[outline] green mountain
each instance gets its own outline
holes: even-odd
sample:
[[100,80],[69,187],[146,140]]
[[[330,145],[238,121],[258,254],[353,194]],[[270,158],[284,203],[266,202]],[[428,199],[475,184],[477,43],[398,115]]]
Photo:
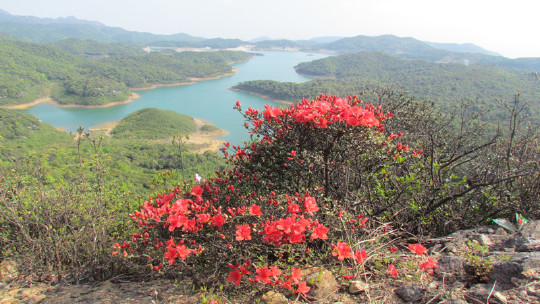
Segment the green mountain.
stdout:
[[120,55],[141,55],[145,54],[144,50],[141,47],[127,44],[117,43],[106,43],[93,40],[65,39],[66,40],[61,40],[50,43],[52,45],[68,53],[75,55],[94,57],[102,57]]
[[121,120],[119,124],[111,131],[111,135],[116,139],[126,138],[149,139],[153,140],[170,138],[174,135],[178,133],[182,135],[196,131],[196,126],[192,117],[169,110],[163,110],[152,108],[146,108],[130,114]]
[[493,116],[499,115],[501,108],[496,99],[512,100],[514,92],[520,92],[522,99],[530,102],[530,116],[540,122],[540,82],[529,73],[521,70],[482,65],[467,65],[450,63],[444,64],[421,60],[413,60],[390,56],[382,52],[361,52],[330,57],[300,64],[295,67],[298,72],[305,75],[332,79],[319,79],[303,83],[280,82],[264,80],[242,82],[232,88],[260,94],[279,100],[299,101],[302,97],[313,98],[322,93],[341,96],[349,94],[360,94],[370,84],[382,85],[404,90],[419,98],[433,101],[440,105],[450,106],[462,99],[477,99],[474,105],[478,108],[483,107],[493,110]]
[[146,87],[158,84],[187,83],[193,78],[215,77],[233,72],[230,62],[245,61],[252,57],[248,53],[227,51],[209,52],[185,52],[170,54],[152,53],[148,54],[133,46],[115,43],[110,44],[88,40],[65,40],[47,44],[31,43],[10,39],[8,35],[5,39],[1,38],[0,51],[0,87],[0,105],[28,103],[42,96],[50,96],[61,104],[100,105],[116,101],[126,100],[129,94],[128,88]]

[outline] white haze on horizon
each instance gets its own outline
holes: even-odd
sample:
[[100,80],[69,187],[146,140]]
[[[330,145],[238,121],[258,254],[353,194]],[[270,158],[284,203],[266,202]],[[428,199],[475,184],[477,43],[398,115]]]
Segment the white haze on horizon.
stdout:
[[404,1],[400,0],[276,0],[272,1],[252,0],[94,0],[0,0],[0,8],[12,14],[54,18],[72,16],[81,19],[98,21],[110,26],[122,27],[127,30],[165,34],[181,33],[208,38],[234,38],[248,40],[263,36],[296,40],[327,36],[351,37],[359,35],[374,36],[390,34],[402,37],[411,37],[424,41],[448,43],[472,43],[510,58],[523,57],[540,57],[540,24],[538,16],[540,1],[535,0],[497,1],[478,0],[474,1],[457,0],[451,1],[415,0]]

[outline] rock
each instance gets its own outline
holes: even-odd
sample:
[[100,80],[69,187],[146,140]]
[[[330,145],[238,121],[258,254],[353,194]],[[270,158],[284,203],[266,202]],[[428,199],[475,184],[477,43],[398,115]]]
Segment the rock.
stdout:
[[452,282],[461,279],[466,276],[465,266],[465,258],[461,257],[453,256],[445,256],[447,255],[441,257],[438,261],[439,268],[435,268],[434,272],[438,277],[443,278],[447,281]]
[[288,303],[288,299],[282,294],[278,292],[273,291],[269,291],[263,295],[262,298],[263,303],[270,304],[284,304]]
[[515,236],[514,240],[516,247],[516,251],[525,252],[540,251],[540,220],[532,220],[525,224],[522,228]]
[[[494,284],[476,284],[471,287],[465,294],[465,299],[470,303],[484,303],[503,304],[503,302],[492,296],[491,296]],[[498,288],[495,284],[495,292]],[[489,302],[486,301],[489,297]]]
[[307,284],[311,289],[306,295],[309,299],[318,300],[325,299],[337,291],[339,287],[335,279],[333,274],[329,271],[321,267],[302,268],[302,275]]
[[403,286],[396,289],[395,292],[403,301],[407,302],[411,302],[420,301],[423,297],[425,293],[424,289],[416,285],[405,285],[407,286]]
[[493,260],[493,268],[488,275],[490,284],[492,282],[497,282],[497,284],[502,286],[504,290],[515,287],[513,280],[520,278],[523,270],[522,266],[518,263],[514,262],[510,260]]
[[18,266],[16,262],[11,260],[3,260],[0,264],[0,282],[2,282],[6,283],[10,282],[19,276],[19,274],[18,269],[17,271]]
[[28,304],[37,304],[42,302],[46,297],[45,295],[41,294],[39,295],[37,295],[30,298],[24,303]]
[[507,302],[508,304],[508,301],[506,297],[500,292],[496,292],[493,294],[493,298],[494,297],[502,303],[506,304]]
[[477,237],[477,241],[478,241],[480,245],[486,246],[490,246],[494,244],[493,243],[491,239],[485,234],[481,234]]
[[349,287],[349,292],[353,294],[368,290],[369,289],[369,285],[367,283],[360,281],[351,281]]
[[522,275],[527,278],[530,279],[536,280],[540,280],[540,259],[538,258],[531,258],[526,260],[523,264],[523,270]]
[[527,287],[527,295],[532,296],[534,296],[540,298],[540,283],[534,283],[536,284],[532,284]]
[[456,244],[452,242],[446,242],[444,245],[446,251],[450,252],[455,253],[459,251],[458,246],[456,246]]

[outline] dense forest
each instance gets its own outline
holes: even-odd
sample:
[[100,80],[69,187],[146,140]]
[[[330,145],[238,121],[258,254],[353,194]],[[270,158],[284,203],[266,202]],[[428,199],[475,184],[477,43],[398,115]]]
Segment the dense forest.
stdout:
[[28,43],[4,37],[0,47],[0,105],[27,103],[45,95],[49,95],[60,104],[100,105],[115,101],[127,100],[130,88],[146,87],[158,84],[187,83],[193,78],[200,78],[220,76],[233,72],[230,63],[248,60],[252,56],[243,52],[224,51],[212,52],[187,52],[168,54],[143,52],[132,46],[127,45],[102,43],[93,41],[68,40],[47,44]]
[[530,102],[529,114],[537,121],[540,116],[540,83],[534,75],[523,70],[480,65],[447,64],[437,63],[421,60],[411,60],[394,57],[381,52],[362,52],[353,54],[346,54],[303,63],[296,66],[297,72],[305,75],[324,78],[302,83],[285,83],[265,80],[241,82],[232,88],[260,94],[279,100],[298,101],[304,98],[313,98],[322,92],[333,95],[359,94],[370,85],[387,85],[404,90],[418,98],[431,100],[440,105],[449,106],[461,99],[473,99],[477,108],[483,108],[494,111],[493,115],[500,115],[502,110],[496,99],[511,99],[514,92],[520,92],[523,99]]

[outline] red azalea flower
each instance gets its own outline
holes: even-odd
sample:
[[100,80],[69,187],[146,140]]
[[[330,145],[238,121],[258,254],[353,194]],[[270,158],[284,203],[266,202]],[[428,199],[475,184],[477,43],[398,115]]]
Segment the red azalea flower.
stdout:
[[289,206],[288,204],[287,211],[290,213],[297,213],[301,212],[301,211],[298,204],[290,204]]
[[318,239],[326,240],[328,237],[326,233],[330,230],[321,224],[318,224],[313,230],[311,236],[311,240]]
[[186,259],[188,255],[192,253],[192,250],[189,249],[184,245],[181,246],[176,248],[177,253],[179,257],[183,260],[185,260]]
[[359,263],[362,264],[364,261],[368,256],[365,250],[357,250],[354,255],[355,260]]
[[167,249],[167,252],[165,252],[163,258],[167,259],[170,265],[171,264],[175,264],[175,260],[177,256],[177,253],[176,248],[171,247]]
[[291,291],[293,291],[292,285],[293,281],[291,280],[286,280],[288,281],[284,281],[281,285],[281,287],[288,289]]
[[391,253],[393,253],[397,251],[399,249],[397,247],[391,246],[388,248]]
[[239,225],[235,226],[237,227],[236,235],[237,233],[236,240],[238,241],[247,240],[251,240],[251,229],[248,223],[244,225]]
[[191,195],[198,197],[201,197],[203,193],[203,188],[199,185],[200,186],[196,186],[192,187],[192,190]]
[[200,223],[205,223],[210,221],[211,219],[211,218],[210,214],[204,213],[203,214],[199,214],[197,215],[197,219],[196,221]]
[[257,275],[255,276],[255,280],[257,281],[261,281],[267,284],[271,284],[270,278],[272,277],[272,272],[266,265],[265,267],[257,268],[256,271]]
[[307,212],[311,215],[313,215],[313,212],[315,212],[319,210],[319,208],[316,204],[316,202],[315,198],[309,196],[304,199],[304,206],[305,212]]
[[261,208],[261,207],[255,204],[253,204],[249,207],[249,211],[250,215],[257,216],[258,216],[262,215]]
[[394,265],[391,264],[388,266],[388,270],[393,277],[397,277],[398,275],[398,273]]
[[300,268],[293,268],[292,275],[291,273],[290,279],[293,280],[294,283],[298,284],[298,283],[302,277],[301,270]]
[[418,255],[422,255],[427,252],[427,250],[423,245],[419,244],[412,244],[408,246],[412,253],[414,253]]
[[353,257],[351,253],[351,249],[348,244],[344,242],[338,241],[336,246],[332,244],[331,246],[334,250],[332,253],[333,256],[337,256],[338,260],[342,261],[346,258],[350,258]]
[[306,294],[311,288],[307,286],[307,283],[303,281],[298,284],[298,287],[295,293],[299,293]]
[[425,262],[419,264],[420,268],[422,271],[426,271],[431,274],[433,274],[433,269],[435,268],[439,268],[438,261],[433,260],[432,257],[428,257],[428,260]]
[[347,281],[351,280],[351,279],[355,277],[352,275],[344,275],[343,278],[344,279]]
[[221,227],[223,226],[225,221],[225,217],[219,213],[211,218],[211,225],[214,226]]
[[240,284],[240,281],[242,277],[242,274],[237,270],[233,270],[232,272],[231,270],[229,276],[226,280],[233,283],[237,286],[241,285]]

